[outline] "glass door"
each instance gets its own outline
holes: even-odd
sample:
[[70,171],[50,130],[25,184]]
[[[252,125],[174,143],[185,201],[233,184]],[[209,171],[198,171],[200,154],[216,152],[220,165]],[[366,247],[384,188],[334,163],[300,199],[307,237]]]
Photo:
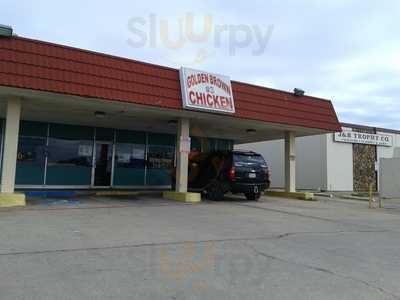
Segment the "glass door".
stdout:
[[112,162],[112,154],[113,150],[112,143],[102,142],[96,142],[95,146],[94,167],[94,178],[93,185],[96,187],[107,187],[111,186]]

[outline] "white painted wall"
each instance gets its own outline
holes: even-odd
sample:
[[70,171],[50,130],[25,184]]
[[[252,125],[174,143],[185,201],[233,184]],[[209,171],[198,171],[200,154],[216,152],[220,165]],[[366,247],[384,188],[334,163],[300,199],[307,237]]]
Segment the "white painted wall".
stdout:
[[392,134],[385,132],[378,132],[379,134],[383,134],[392,136],[393,140],[393,147],[382,147],[384,146],[377,147],[377,148],[378,162],[380,158],[392,158],[393,156],[394,150],[396,147],[400,147],[400,135],[398,134]]
[[250,150],[261,154],[264,158],[268,164],[270,169],[271,175],[271,188],[284,188],[284,140],[278,140],[276,141],[272,141],[255,143],[247,144],[235,145],[235,149],[242,150]]
[[[345,143],[338,143],[334,141],[334,134],[328,134],[327,137],[327,190],[332,191],[353,191],[353,144]],[[343,128],[347,130],[351,130],[351,128]]]
[[296,139],[296,173],[297,189],[310,190],[325,190],[326,188],[326,135],[317,135],[315,136],[302,137]]
[[377,147],[378,165],[378,190],[381,191],[381,169],[380,164],[381,158],[393,158],[394,154],[394,150],[396,147],[400,147],[400,134],[392,134],[385,132],[377,132],[383,134],[392,136],[393,142],[393,147],[382,147],[384,146]]
[[[297,189],[303,189],[337,191],[353,191],[353,144],[345,143],[338,143],[334,141],[334,134],[322,135],[296,138],[296,173]],[[284,188],[284,140],[280,140],[234,146],[236,149],[251,150],[262,154],[269,164],[272,173],[271,184],[273,188]],[[378,162],[380,158],[392,158],[395,147],[400,147],[400,134],[389,134],[393,136],[393,147],[389,147],[377,146]],[[342,128],[345,130],[353,130],[350,128]],[[387,132],[379,132],[377,133],[388,134]]]
[[380,161],[380,185],[381,189],[380,191],[381,195],[385,198],[400,198],[400,186],[399,182],[400,174],[400,158],[381,158]]
[[[314,136],[300,138],[296,138],[296,188],[299,189],[313,190],[326,189],[326,136],[324,135],[320,135]],[[279,140],[277,141],[272,141],[257,143],[237,145],[234,149],[249,150],[262,154],[270,167],[271,173],[271,187],[276,188],[284,188],[284,140]]]

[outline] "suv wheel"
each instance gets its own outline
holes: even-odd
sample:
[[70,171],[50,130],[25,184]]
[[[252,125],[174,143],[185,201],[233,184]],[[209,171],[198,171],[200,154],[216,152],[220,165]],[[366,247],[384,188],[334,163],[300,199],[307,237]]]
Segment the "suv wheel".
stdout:
[[208,199],[214,201],[218,201],[223,200],[224,196],[224,191],[223,193],[222,185],[217,181],[210,184],[210,185],[206,190]]
[[257,193],[252,192],[248,193],[245,193],[245,196],[248,201],[258,201],[261,196],[261,193]]

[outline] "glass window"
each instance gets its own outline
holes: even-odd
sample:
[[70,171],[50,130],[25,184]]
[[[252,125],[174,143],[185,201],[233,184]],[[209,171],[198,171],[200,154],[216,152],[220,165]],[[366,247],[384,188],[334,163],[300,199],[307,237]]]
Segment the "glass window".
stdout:
[[169,146],[153,145],[149,145],[148,160],[148,167],[151,169],[169,169],[173,168],[174,164],[174,155],[175,157],[174,148],[175,147]]
[[114,185],[125,186],[131,186],[144,185],[145,163],[145,144],[116,143],[115,156]]
[[116,144],[116,162],[119,166],[124,167],[139,168],[143,168],[145,165],[145,145],[131,144]]
[[145,178],[145,152],[146,134],[143,132],[123,130],[117,130],[116,135],[115,160],[114,175],[113,185],[117,186],[143,186]]
[[233,150],[233,146],[234,144],[232,140],[223,139],[219,139],[203,137],[195,137],[193,138],[192,139],[192,150],[194,149],[199,150],[196,148],[200,148],[202,152],[221,151],[226,151]]
[[233,150],[233,144],[234,144],[232,140],[218,139],[217,144],[217,150],[222,151],[226,151]]
[[170,146],[149,146],[148,152],[148,156],[147,182],[146,180],[147,185],[160,186],[171,185],[171,173],[173,169],[174,164],[175,148]]
[[147,185],[158,186],[163,186],[171,184],[171,172],[174,166],[175,151],[175,147],[174,145],[176,137],[172,135],[153,134],[149,134],[149,141],[147,159],[147,176],[146,181]]
[[46,152],[46,138],[38,137],[20,137],[18,144],[17,160],[16,169],[16,185],[43,185],[44,181],[45,156]]
[[16,176],[15,183],[18,185],[43,185],[44,183],[46,148],[46,142],[48,126],[47,123],[25,121],[21,121],[19,135],[16,169]]
[[266,165],[266,164],[262,156],[261,155],[253,154],[241,154],[237,153],[234,155],[234,159],[235,165],[244,165],[254,164],[261,165]]
[[197,151],[201,152],[202,151],[201,144],[201,138],[195,137],[191,137],[191,150],[193,151]]
[[48,161],[49,165],[70,166],[80,166],[91,167],[92,163],[92,153],[93,143],[92,141],[76,140],[68,140],[49,138],[48,155]]
[[90,185],[91,183],[93,148],[93,129],[87,127],[73,126],[57,124],[50,124],[50,135],[48,149],[48,162],[47,169],[46,184],[51,185]]

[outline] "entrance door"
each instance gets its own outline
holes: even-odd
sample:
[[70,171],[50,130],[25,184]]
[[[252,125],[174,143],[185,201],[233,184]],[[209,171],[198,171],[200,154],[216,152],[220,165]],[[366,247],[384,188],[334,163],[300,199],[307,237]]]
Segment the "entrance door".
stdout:
[[103,142],[96,142],[95,148],[94,167],[94,186],[105,187],[109,187],[111,184],[112,160],[112,144]]

